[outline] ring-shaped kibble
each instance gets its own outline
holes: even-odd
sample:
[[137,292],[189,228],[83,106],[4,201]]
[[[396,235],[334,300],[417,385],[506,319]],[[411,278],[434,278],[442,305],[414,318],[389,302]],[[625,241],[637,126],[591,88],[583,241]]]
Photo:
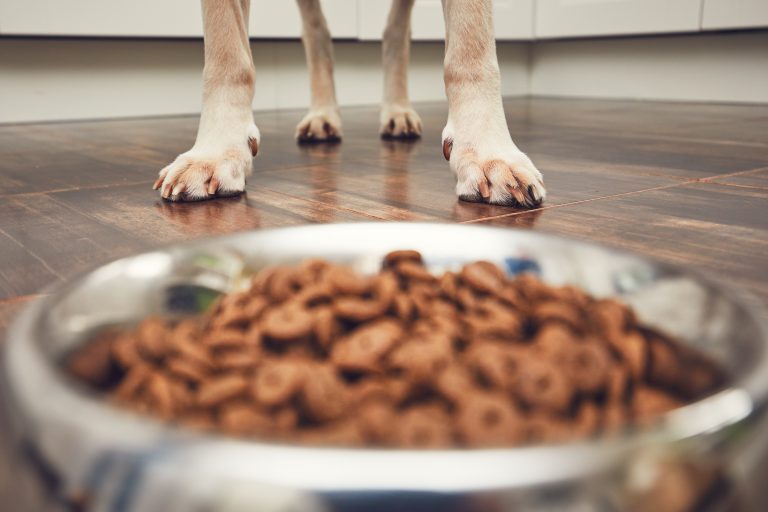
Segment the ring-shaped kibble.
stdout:
[[169,359],[166,363],[166,368],[168,372],[181,379],[195,383],[201,382],[207,378],[209,374],[207,367],[194,360],[181,357],[176,357]]
[[335,420],[345,414],[349,401],[348,388],[338,375],[333,367],[329,365],[319,365],[315,364],[307,368],[306,375],[301,392],[301,401],[307,415],[317,421],[324,421]]
[[474,289],[480,292],[490,294],[496,293],[504,286],[504,275],[499,268],[491,263],[479,261],[464,266],[460,271],[459,275],[463,282]]
[[246,378],[238,374],[230,374],[212,378],[201,383],[197,391],[196,402],[199,407],[209,407],[216,406],[226,401],[245,394],[248,388],[248,382]]
[[454,438],[448,414],[433,407],[425,406],[418,406],[410,408],[401,414],[396,421],[393,436],[396,446],[403,448],[445,448],[454,444]]
[[570,406],[573,395],[573,390],[570,383],[563,373],[554,365],[548,361],[530,358],[515,378],[514,391],[517,396],[530,407],[561,413],[566,411]]
[[583,321],[582,313],[571,304],[554,300],[550,300],[538,304],[534,306],[531,315],[535,322],[540,325],[550,322],[557,322],[565,324],[575,331],[582,325]]
[[611,363],[611,357],[601,345],[595,342],[575,343],[567,354],[567,358],[564,362],[566,374],[578,390],[588,393],[594,393],[603,390],[607,385]]
[[272,406],[285,403],[298,393],[304,383],[305,375],[305,368],[294,361],[288,360],[266,360],[257,373],[256,377],[251,386],[251,392],[256,401],[265,406]]
[[370,279],[362,276],[345,267],[339,266],[330,266],[325,273],[325,278],[328,282],[335,295],[361,295],[369,291],[372,283]]
[[265,312],[263,320],[263,334],[273,339],[282,341],[293,340],[306,336],[311,332],[314,324],[313,314],[300,304],[291,302],[274,308],[272,308]]
[[395,250],[397,251],[392,251],[385,255],[382,264],[383,268],[389,268],[400,262],[408,261],[418,263],[422,263],[423,259],[420,252],[413,250]]
[[431,283],[436,281],[438,279],[433,275],[419,262],[408,260],[403,260],[396,263],[393,268],[396,273],[402,277],[409,280],[420,281]]
[[379,369],[379,360],[387,354],[395,345],[403,333],[401,326],[396,321],[389,319],[382,319],[358,328],[346,337],[338,341],[333,347],[331,355],[332,362],[339,367],[346,370],[375,371]]
[[458,437],[469,447],[486,447],[515,445],[524,441],[525,433],[525,421],[523,416],[510,401],[507,397],[501,394],[494,394],[479,392],[470,397],[460,405],[456,419]]

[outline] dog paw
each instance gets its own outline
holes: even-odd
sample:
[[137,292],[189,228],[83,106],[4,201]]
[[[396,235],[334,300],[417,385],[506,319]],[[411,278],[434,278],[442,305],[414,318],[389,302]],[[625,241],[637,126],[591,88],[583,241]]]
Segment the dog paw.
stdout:
[[457,178],[456,193],[461,200],[508,206],[533,207],[540,205],[546,196],[542,175],[527,155],[518,149],[507,133],[501,134],[491,133],[463,134],[459,136],[448,125],[443,132],[443,154]]
[[296,129],[295,136],[298,142],[302,143],[313,142],[338,142],[342,139],[341,120],[339,114],[335,109],[311,109],[299,123]]
[[380,117],[380,134],[382,138],[391,139],[405,139],[420,138],[422,131],[422,122],[419,115],[410,107],[404,107],[396,105],[383,105]]
[[244,191],[246,177],[252,169],[252,159],[257,153],[261,135],[254,124],[248,129],[247,144],[225,145],[217,149],[217,144],[198,144],[189,151],[178,156],[172,163],[161,170],[152,188],[160,191],[162,198],[171,201],[194,201],[239,195]]

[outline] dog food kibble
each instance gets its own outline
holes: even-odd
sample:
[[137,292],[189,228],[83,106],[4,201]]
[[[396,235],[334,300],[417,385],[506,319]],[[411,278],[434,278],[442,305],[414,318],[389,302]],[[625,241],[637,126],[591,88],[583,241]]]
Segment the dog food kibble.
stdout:
[[70,373],[106,394],[112,403],[183,427],[242,437],[308,444],[413,448],[492,447],[555,442],[615,433],[627,424],[647,424],[661,414],[709,394],[724,384],[724,373],[706,357],[638,323],[632,310],[615,299],[594,299],[575,287],[552,288],[528,273],[511,279],[492,263],[479,261],[438,276],[429,272],[419,252],[404,249],[385,256],[380,273],[369,277],[320,259],[268,268],[253,276],[248,289],[222,296],[206,314],[186,319],[147,318],[133,330],[105,333],[67,358]]

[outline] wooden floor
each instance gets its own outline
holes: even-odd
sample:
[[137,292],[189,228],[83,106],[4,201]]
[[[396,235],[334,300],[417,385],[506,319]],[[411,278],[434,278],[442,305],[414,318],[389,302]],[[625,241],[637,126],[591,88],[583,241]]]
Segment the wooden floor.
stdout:
[[[768,303],[768,106],[746,106],[577,100],[517,99],[504,102],[510,127],[517,144],[530,155],[544,173],[549,195],[542,208],[529,211],[460,202],[454,198],[454,180],[441,154],[440,134],[447,115],[444,104],[418,105],[425,124],[424,138],[415,142],[380,141],[377,135],[378,111],[374,108],[343,109],[345,142],[332,146],[297,146],[291,137],[301,111],[258,113],[256,118],[263,135],[262,147],[244,197],[189,204],[165,204],[150,187],[159,169],[190,146],[196,133],[197,117],[0,126],[0,340],[11,317],[45,286],[111,259],[181,240],[258,228],[313,223],[371,220],[421,220],[472,223],[537,230],[593,241],[697,268]],[[0,464],[0,483],[8,468]]]
[[348,108],[343,111],[345,138],[342,144],[330,146],[297,146],[291,137],[301,111],[257,113],[256,119],[264,138],[244,197],[189,204],[164,203],[150,187],[159,169],[190,146],[196,133],[197,117],[188,117],[0,126],[0,330],[15,309],[47,285],[114,258],[179,240],[259,228],[311,223],[369,220],[421,220],[471,223],[539,230],[619,247],[703,270],[768,302],[768,106],[756,106],[543,99],[514,99],[504,102],[513,137],[543,171],[550,196],[541,208],[529,211],[457,201],[453,194],[454,180],[441,154],[440,135],[447,114],[444,104],[418,105],[426,128],[422,139],[415,142],[381,141],[378,137],[376,108]]

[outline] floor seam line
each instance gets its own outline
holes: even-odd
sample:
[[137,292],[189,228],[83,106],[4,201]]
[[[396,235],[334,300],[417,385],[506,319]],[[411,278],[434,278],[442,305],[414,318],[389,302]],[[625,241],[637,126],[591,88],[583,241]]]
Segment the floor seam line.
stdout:
[[39,262],[42,266],[54,276],[59,279],[63,279],[63,277],[59,274],[52,268],[38,255],[33,251],[21,243],[14,237],[10,234],[1,228],[0,229],[0,233],[7,237],[17,245],[24,250],[33,258]]
[[618,194],[603,196],[596,198],[592,198],[539,208],[532,210],[525,210],[504,214],[466,221],[459,222],[462,224],[468,224],[490,220],[494,220],[502,218],[524,215],[533,212],[541,212],[554,209],[577,205],[585,203],[634,195],[646,192],[661,190],[684,186],[688,184],[695,183],[695,181],[688,181],[681,183],[671,184]]

